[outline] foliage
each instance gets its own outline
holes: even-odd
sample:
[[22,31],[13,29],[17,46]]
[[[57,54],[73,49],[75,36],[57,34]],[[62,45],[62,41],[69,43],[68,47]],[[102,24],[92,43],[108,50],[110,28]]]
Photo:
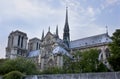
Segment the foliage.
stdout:
[[114,31],[112,38],[111,36],[112,41],[113,42],[109,44],[110,51],[111,53],[111,57],[108,58],[109,63],[110,63],[115,71],[120,71],[120,29],[117,29],[115,33]]
[[10,59],[5,61],[0,68],[0,74],[3,75],[12,71],[15,71],[16,70],[26,74],[35,74],[37,72],[37,68],[35,64],[30,60],[23,58],[18,58],[14,59]]
[[99,62],[97,69],[97,72],[104,72],[111,71],[101,62]]
[[17,71],[12,71],[8,73],[3,76],[3,79],[22,79],[23,75],[24,76],[21,72]]
[[95,50],[92,49],[88,51],[84,51],[82,54],[82,57],[80,62],[81,68],[81,70],[79,71],[86,72],[96,72],[97,71],[97,67],[99,63],[98,58],[98,52],[99,51]]
[[90,72],[100,72],[104,71],[104,72],[109,70],[103,65],[103,63],[98,61],[98,50],[94,49],[89,49],[91,50],[87,50],[82,52],[78,51],[75,53],[74,54],[74,60],[72,60],[72,61],[67,59],[66,63],[67,63],[64,67],[63,69],[65,70],[65,73],[75,73]]
[[2,66],[7,59],[0,59],[0,72],[2,67]]
[[[64,73],[77,73],[77,71],[80,71],[78,70],[79,66],[79,65],[77,61],[73,59],[71,59],[66,56],[64,58],[64,64],[63,69]],[[76,54],[77,54],[77,53],[76,52]]]
[[8,59],[0,59],[0,65],[1,65]]
[[49,67],[51,68],[47,68],[47,69],[42,71],[41,74],[58,74],[63,73],[63,72],[62,68],[54,67]]
[[83,52],[78,51],[75,53],[74,54],[74,59],[70,59],[70,58],[66,56],[62,57],[64,58],[64,64],[63,68],[55,67],[51,67],[46,69],[39,73],[35,64],[30,60],[22,58],[18,58],[10,60],[8,59],[3,62],[0,67],[0,74],[3,75],[12,71],[18,71],[25,74],[29,75],[32,74],[32,75],[35,74],[56,74],[71,73],[76,73],[91,72],[103,72],[108,71],[108,70],[103,63],[98,61],[98,50],[96,49],[89,49],[91,50],[81,51]]

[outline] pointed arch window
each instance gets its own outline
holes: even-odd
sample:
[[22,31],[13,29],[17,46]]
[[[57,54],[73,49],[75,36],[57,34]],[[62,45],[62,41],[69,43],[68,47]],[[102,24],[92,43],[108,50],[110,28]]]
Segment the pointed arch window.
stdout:
[[20,44],[20,38],[21,36],[19,34],[18,39],[18,47]]
[[21,49],[23,46],[23,41],[24,37],[22,37],[21,42]]

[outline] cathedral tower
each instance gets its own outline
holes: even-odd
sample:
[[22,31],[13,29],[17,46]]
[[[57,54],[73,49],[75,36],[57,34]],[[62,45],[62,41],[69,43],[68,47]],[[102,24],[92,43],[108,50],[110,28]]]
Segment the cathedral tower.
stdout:
[[69,47],[70,39],[69,29],[68,18],[68,8],[66,6],[66,15],[64,28],[63,39],[64,43]]
[[28,43],[28,52],[38,50],[40,50],[41,40],[40,39],[35,37],[35,38],[30,39]]
[[8,44],[6,50],[6,58],[8,58],[12,59],[20,56],[25,57],[26,57],[27,51],[26,47],[27,45],[27,41],[28,37],[27,39],[27,34],[17,30],[18,31],[11,32],[8,38]]

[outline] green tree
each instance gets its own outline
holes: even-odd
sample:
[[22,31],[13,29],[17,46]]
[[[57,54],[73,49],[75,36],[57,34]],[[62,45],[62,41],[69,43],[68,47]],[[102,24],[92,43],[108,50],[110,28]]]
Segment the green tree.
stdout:
[[1,65],[0,70],[0,74],[2,74],[3,75],[12,71],[16,71],[16,70],[22,73],[27,74],[36,74],[37,72],[37,67],[36,66],[31,60],[23,58],[17,58],[15,59],[9,59],[7,60]]
[[98,51],[94,49],[89,49],[91,50],[85,51],[83,52],[82,55],[80,62],[81,67],[81,71],[84,72],[96,72],[97,71],[98,63],[99,65],[98,56]]
[[112,41],[113,42],[109,44],[110,51],[111,55],[108,59],[109,62],[115,71],[120,71],[120,29],[117,29],[113,34],[112,38],[111,36]]
[[42,71],[41,74],[62,74],[63,73],[63,69],[58,67],[52,67],[48,68]]
[[76,65],[75,67],[76,64],[73,59],[68,58],[70,57],[64,56],[63,59],[64,57],[64,61],[63,72],[66,73],[75,73],[75,69]]
[[68,59],[68,60],[65,62],[70,64],[66,65],[65,64],[65,68],[68,68],[63,70],[69,71],[66,73],[75,73],[90,72],[101,72],[105,71],[103,72],[108,71],[107,67],[101,62],[98,60],[98,56],[99,54],[97,49],[89,49],[91,50],[81,51],[83,52],[78,51],[75,53],[74,54],[74,60],[72,61]]

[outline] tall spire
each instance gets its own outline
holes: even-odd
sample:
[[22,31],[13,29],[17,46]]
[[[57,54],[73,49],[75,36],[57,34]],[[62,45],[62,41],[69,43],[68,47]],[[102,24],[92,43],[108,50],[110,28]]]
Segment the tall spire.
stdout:
[[43,41],[44,37],[44,31],[43,29],[41,40]]
[[69,47],[70,39],[69,29],[68,18],[68,7],[66,7],[66,15],[64,28],[63,39],[64,43]]
[[68,7],[66,7],[66,13],[65,24],[64,30],[67,29],[65,30],[69,30],[68,18]]
[[59,37],[58,32],[58,24],[56,27],[56,37],[58,38]]

